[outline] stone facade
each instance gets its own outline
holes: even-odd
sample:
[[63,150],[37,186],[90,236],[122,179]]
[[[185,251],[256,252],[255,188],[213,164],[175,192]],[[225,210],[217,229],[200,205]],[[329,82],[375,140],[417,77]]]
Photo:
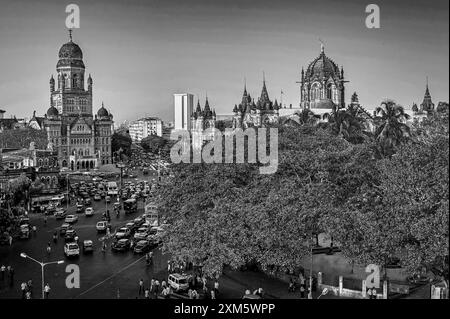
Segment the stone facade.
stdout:
[[71,40],[59,49],[59,58],[56,69],[57,73],[57,83],[52,75],[50,82],[50,107],[47,111],[43,123],[51,148],[57,151],[59,165],[74,170],[92,169],[104,164],[111,164],[111,138],[113,131],[113,116],[106,109],[103,104],[94,117],[92,104],[93,88],[93,82],[90,74],[87,80],[87,90],[85,90],[85,69],[81,48]]

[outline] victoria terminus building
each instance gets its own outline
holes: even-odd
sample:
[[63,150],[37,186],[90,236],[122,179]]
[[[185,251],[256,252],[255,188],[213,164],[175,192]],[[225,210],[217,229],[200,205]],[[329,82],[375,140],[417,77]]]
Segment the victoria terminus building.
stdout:
[[70,41],[62,45],[59,51],[59,59],[56,66],[57,74],[55,78],[51,75],[50,84],[50,106],[45,115],[42,128],[46,129],[49,146],[58,152],[58,163],[60,167],[67,167],[72,170],[80,170],[97,168],[102,165],[111,163],[111,139],[113,127],[113,115],[102,105],[94,117],[93,112],[93,81],[90,74],[87,79],[87,89],[85,89],[85,67],[81,48],[75,43],[70,35]]

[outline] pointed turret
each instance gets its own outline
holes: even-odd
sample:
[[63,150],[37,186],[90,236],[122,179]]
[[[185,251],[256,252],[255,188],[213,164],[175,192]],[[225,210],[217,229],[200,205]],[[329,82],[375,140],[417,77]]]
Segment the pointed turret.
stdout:
[[434,107],[435,107],[434,103],[432,101],[431,95],[429,90],[428,81],[428,76],[427,78],[426,85],[426,89],[423,101],[421,105],[420,106],[420,110],[424,112],[429,112],[427,113],[434,111]]
[[51,93],[54,92],[55,88],[55,81],[53,77],[53,75],[52,75],[49,82],[50,86],[50,91]]

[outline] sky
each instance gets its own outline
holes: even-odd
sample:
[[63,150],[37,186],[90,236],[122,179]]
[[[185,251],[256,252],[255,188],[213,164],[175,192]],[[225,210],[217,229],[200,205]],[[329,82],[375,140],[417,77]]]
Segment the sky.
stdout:
[[[369,109],[378,106],[383,99],[390,98],[410,109],[413,102],[422,103],[427,75],[434,104],[449,99],[449,1],[351,0],[291,0],[230,0],[226,1],[206,0],[129,0],[63,1],[59,0],[13,1],[0,0],[0,108],[6,111],[5,117],[30,117],[35,109],[38,115],[43,115],[50,105],[49,77],[55,75],[59,49],[68,39],[65,7],[73,2],[80,7],[80,28],[73,31],[73,41],[82,47],[87,73],[93,77],[94,112],[103,104],[113,113],[116,124],[144,116],[158,116],[167,121],[173,121],[173,94],[188,92],[198,97],[203,106],[206,94],[217,114],[231,114],[235,104],[241,101],[245,78],[249,93],[255,98],[260,96],[264,71],[270,99],[279,99],[283,90],[283,104],[298,106],[300,97],[298,83],[302,66],[306,67],[320,52],[320,39],[324,42],[326,54],[344,69],[346,79],[346,101],[356,90],[361,104]],[[377,29],[366,29],[366,5],[376,3],[380,8],[381,27]]]

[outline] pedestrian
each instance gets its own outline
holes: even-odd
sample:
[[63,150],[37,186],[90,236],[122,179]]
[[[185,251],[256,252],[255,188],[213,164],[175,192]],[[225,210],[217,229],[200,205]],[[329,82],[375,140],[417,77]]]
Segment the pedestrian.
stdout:
[[167,261],[167,266],[168,272],[170,275],[171,271],[171,262],[169,261]]
[[12,267],[11,266],[9,271],[10,281],[10,286],[13,286],[14,280],[14,268]]
[[37,228],[34,224],[32,227],[32,229],[34,236],[36,236]]
[[144,295],[145,299],[149,299],[150,298],[150,294],[148,286],[146,289],[145,287],[145,290]]
[[161,284],[162,289],[166,288],[167,284],[165,280],[163,280]]
[[44,226],[48,225],[47,224],[47,217],[45,214],[44,219]]
[[30,293],[32,296],[33,290],[32,292],[33,288],[32,281],[31,278],[27,283],[27,289]]
[[155,298],[156,300],[159,292],[160,284],[158,280],[155,280],[155,292],[154,290],[155,296]]
[[47,254],[49,255],[51,252],[51,246],[50,241],[47,246]]
[[300,298],[303,299],[305,298],[305,285],[301,285],[300,288]]
[[199,295],[197,291],[195,290],[193,290],[192,293],[192,299],[199,299]]
[[54,244],[57,244],[57,236],[58,238],[56,230],[53,235],[53,240]]
[[13,237],[10,235],[9,236],[9,245],[12,246]]
[[4,281],[6,268],[5,265],[2,265],[0,268],[1,276],[1,280]]
[[219,292],[219,283],[217,279],[216,279],[214,283],[214,291],[216,296],[218,296]]
[[261,299],[263,296],[263,290],[262,288],[258,288],[254,294],[260,297]]
[[24,282],[21,283],[22,299],[26,299],[27,286],[28,285]]
[[30,291],[27,291],[26,293],[26,297],[24,298],[28,299],[32,299],[32,296]]
[[139,282],[139,296],[140,296],[144,289],[143,284],[144,286],[144,282],[143,279],[140,279]]
[[47,283],[44,288],[45,299],[48,299],[50,290],[50,287],[48,283]]
[[372,288],[372,298],[370,299],[377,299],[377,293],[376,288]]
[[367,293],[368,299],[372,299],[372,290],[370,287],[367,291]]
[[210,294],[211,292],[211,299],[216,299],[215,291],[213,290],[211,290]]

